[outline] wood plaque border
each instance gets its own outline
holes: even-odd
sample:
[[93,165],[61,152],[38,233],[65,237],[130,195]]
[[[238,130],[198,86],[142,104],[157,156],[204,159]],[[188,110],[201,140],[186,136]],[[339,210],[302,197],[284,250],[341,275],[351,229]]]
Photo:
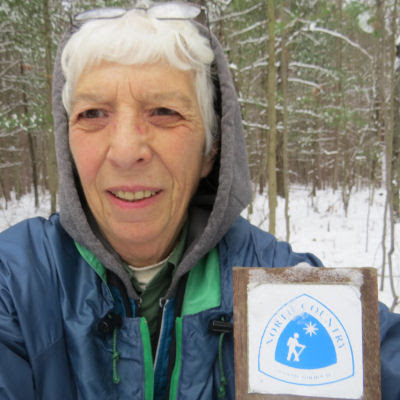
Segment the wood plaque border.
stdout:
[[[233,267],[234,335],[235,382],[236,400],[243,400],[341,400],[345,399],[324,397],[289,395],[281,395],[248,393],[249,370],[248,365],[248,317],[247,313],[248,291],[248,285],[250,281],[250,270],[265,271],[265,281],[258,283],[275,283],[284,284],[297,283],[327,285],[350,284],[350,279],[344,271],[360,271],[363,277],[363,283],[360,289],[362,306],[363,367],[363,394],[360,400],[381,400],[380,353],[380,343],[379,320],[378,301],[377,272],[375,268],[302,268],[298,274],[293,274],[293,267],[287,268]],[[291,269],[290,282],[284,272]],[[338,271],[338,274],[332,274],[332,271]],[[261,275],[257,271],[257,278]]]

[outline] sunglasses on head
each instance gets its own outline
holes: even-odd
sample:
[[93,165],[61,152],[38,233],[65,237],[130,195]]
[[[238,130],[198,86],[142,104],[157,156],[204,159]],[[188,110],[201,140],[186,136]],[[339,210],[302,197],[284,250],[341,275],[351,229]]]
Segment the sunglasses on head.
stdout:
[[200,16],[203,12],[209,29],[207,8],[194,3],[175,1],[170,1],[172,2],[154,3],[148,6],[138,6],[127,10],[123,8],[102,8],[89,10],[76,14],[73,19],[73,25],[79,26],[90,20],[97,19],[110,19],[122,17],[126,13],[131,10],[136,10],[144,12],[154,18],[162,20],[193,20]]

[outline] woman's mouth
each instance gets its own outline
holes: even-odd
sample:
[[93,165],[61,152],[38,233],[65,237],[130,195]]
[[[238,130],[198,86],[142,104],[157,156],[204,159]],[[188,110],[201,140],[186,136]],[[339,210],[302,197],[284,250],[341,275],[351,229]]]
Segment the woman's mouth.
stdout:
[[159,191],[144,190],[136,191],[129,191],[117,190],[115,191],[111,191],[112,194],[119,199],[131,202],[134,202],[146,199],[151,197],[159,193]]

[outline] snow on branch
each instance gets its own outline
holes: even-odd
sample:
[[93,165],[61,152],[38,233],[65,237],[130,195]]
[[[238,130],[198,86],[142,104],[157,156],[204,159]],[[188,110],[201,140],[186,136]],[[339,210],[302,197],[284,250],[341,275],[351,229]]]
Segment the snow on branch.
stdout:
[[250,26],[236,32],[233,33],[228,37],[233,38],[239,36],[245,33],[247,33],[261,26],[266,25],[267,22],[265,21],[258,21]]
[[266,124],[262,124],[256,123],[247,122],[243,120],[242,123],[243,126],[251,128],[256,128],[264,130],[268,130],[268,126]]
[[324,119],[324,116],[320,114],[318,114],[309,110],[303,109],[295,109],[294,108],[293,113],[305,115],[311,116],[318,119]]
[[338,32],[330,30],[325,28],[318,27],[314,24],[316,23],[311,23],[303,30],[307,30],[313,32],[318,32],[325,33],[343,40],[352,46],[357,49],[366,56],[372,61],[372,56],[362,47],[357,43],[349,39],[349,38]]
[[0,132],[0,138],[5,138],[14,136],[18,134],[22,130],[15,129],[9,132]]
[[321,89],[321,85],[315,82],[305,80],[297,78],[289,78],[288,80],[289,82],[293,82],[303,84],[305,85],[314,87],[319,89],[320,91]]
[[290,68],[295,67],[310,69],[316,70],[328,75],[334,76],[336,75],[335,72],[329,69],[321,67],[321,66],[311,64],[307,64],[299,62],[291,62],[289,65]]
[[338,150],[329,151],[325,149],[321,152],[325,155],[330,156],[334,155],[333,156],[339,155],[337,154],[339,153]]
[[13,146],[4,147],[0,147],[0,151],[9,152],[20,152],[23,150],[16,148],[16,147],[12,145]]
[[230,19],[235,19],[241,16],[247,15],[253,11],[258,9],[262,7],[262,3],[261,2],[247,9],[229,14],[214,18],[210,18],[210,22],[213,23]]
[[254,38],[250,38],[243,40],[241,40],[237,43],[240,45],[255,44],[257,45],[262,44],[262,43],[267,41],[268,37],[267,35],[265,35],[258,37]]
[[22,162],[7,162],[0,164],[0,169],[9,168],[15,166],[23,165],[22,164]]
[[239,70],[239,72],[242,72],[254,69],[255,68],[261,67],[265,67],[268,65],[267,61],[267,57],[263,57],[255,61],[250,65],[244,67]]
[[16,61],[11,63],[6,67],[1,69],[3,70],[0,71],[0,77],[6,76],[6,75],[10,69],[11,70],[19,64],[19,61]]
[[267,103],[260,100],[258,100],[251,98],[244,98],[240,97],[238,100],[240,104],[249,104],[258,106],[262,107],[267,108]]

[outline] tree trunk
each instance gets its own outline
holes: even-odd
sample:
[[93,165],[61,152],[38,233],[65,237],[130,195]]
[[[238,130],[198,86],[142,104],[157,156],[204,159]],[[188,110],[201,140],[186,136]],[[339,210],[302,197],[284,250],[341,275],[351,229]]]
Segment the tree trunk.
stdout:
[[[28,142],[28,146],[31,164],[32,182],[34,193],[34,205],[37,210],[39,206],[38,180],[36,155],[33,135],[29,127],[26,131]],[[28,114],[28,99],[26,94],[28,89],[24,83],[23,85],[22,98],[22,102],[25,114]],[[24,70],[21,62],[20,67],[21,76],[25,75],[24,74]]]
[[394,88],[395,72],[395,49],[396,35],[397,5],[397,0],[395,0],[391,20],[392,33],[391,42],[391,50],[390,54],[391,58],[391,64],[390,77],[392,82],[390,96],[390,112],[389,129],[386,129],[385,134],[385,148],[386,180],[386,184],[388,215],[389,219],[388,223],[390,236],[389,237],[390,244],[388,252],[388,265],[391,291],[393,299],[391,310],[393,311],[398,302],[398,296],[396,292],[394,281],[393,261],[392,258],[395,248],[395,226],[393,200],[393,185],[392,164],[394,128],[394,118],[395,92]]
[[269,129],[268,152],[268,189],[269,211],[269,230],[271,234],[275,234],[276,228],[277,187],[276,178],[276,112],[275,108],[276,88],[275,52],[275,7],[274,0],[268,0],[267,14],[268,22],[268,53],[269,57],[268,68],[268,82],[267,86],[268,106],[268,125]]
[[45,47],[45,61],[46,85],[47,103],[48,107],[45,114],[46,116],[46,134],[48,139],[47,144],[47,148],[48,152],[47,157],[51,203],[51,213],[56,212],[57,184],[57,168],[55,152],[55,147],[51,103],[52,105],[52,71],[53,67],[52,52],[52,30],[49,9],[49,0],[43,0],[43,11]]
[[[283,159],[282,167],[283,193],[285,200],[285,209],[286,235],[286,240],[289,241],[290,237],[290,228],[289,205],[289,168],[288,145],[288,72],[289,58],[288,43],[289,31],[287,27],[283,33],[282,39],[281,64],[282,110],[282,123],[283,127],[282,134],[282,161]],[[282,23],[287,24],[286,14],[282,11]],[[290,5],[288,1],[285,1],[280,9],[283,10]]]
[[376,18],[376,26],[375,33],[378,37],[375,60],[375,91],[376,95],[374,105],[374,120],[377,134],[377,138],[380,143],[384,143],[384,64],[385,56],[384,58],[385,31],[384,26],[385,22],[384,17],[384,0],[376,0],[377,13]]
[[394,73],[394,80],[393,87],[394,85],[393,107],[392,106],[393,114],[393,141],[392,168],[393,198],[394,216],[397,221],[400,221],[400,45],[397,45],[396,50],[396,58],[398,66]]
[[[336,38],[335,43],[336,65],[336,69],[339,73],[339,77],[338,82],[336,86],[336,104],[338,112],[341,114],[343,109],[343,96],[342,73],[342,48],[343,50],[342,41],[340,38]],[[335,125],[334,132],[334,148],[337,153],[334,157],[333,177],[332,186],[335,191],[338,187],[339,173],[340,161],[341,155],[339,151],[340,147],[342,126],[341,119],[340,117]],[[343,4],[342,0],[338,0],[338,21],[339,25],[338,28],[340,32],[342,28],[342,21],[343,17],[342,13],[343,9]]]

